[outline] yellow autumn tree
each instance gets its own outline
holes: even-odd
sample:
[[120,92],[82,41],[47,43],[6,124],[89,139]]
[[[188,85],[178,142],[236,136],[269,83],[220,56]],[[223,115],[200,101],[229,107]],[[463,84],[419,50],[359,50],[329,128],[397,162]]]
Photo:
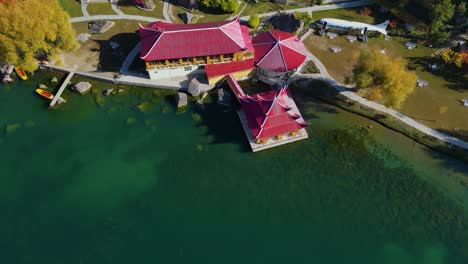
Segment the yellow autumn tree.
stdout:
[[371,99],[382,100],[390,107],[399,107],[414,89],[416,83],[417,77],[415,73],[407,69],[407,62],[403,59],[399,57],[392,57],[377,51],[362,51],[357,64],[353,70],[353,81],[355,82],[358,89],[366,89]]
[[54,57],[63,50],[73,50],[77,48],[78,44],[75,39],[75,33],[70,24],[68,15],[62,8],[57,0],[38,1],[38,0],[4,0],[0,2],[0,62],[11,63],[20,66],[23,70],[31,72],[37,69],[37,57],[41,56]]

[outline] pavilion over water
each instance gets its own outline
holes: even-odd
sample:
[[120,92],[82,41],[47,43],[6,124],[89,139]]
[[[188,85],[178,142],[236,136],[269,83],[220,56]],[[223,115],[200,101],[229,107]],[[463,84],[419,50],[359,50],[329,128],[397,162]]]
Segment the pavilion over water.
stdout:
[[285,144],[307,138],[308,135],[305,129],[308,124],[302,117],[296,105],[289,92],[287,84],[279,90],[273,90],[252,95],[245,94],[241,87],[232,75],[226,75],[227,82],[240,104],[241,108],[238,112],[245,133],[251,147],[254,152]]

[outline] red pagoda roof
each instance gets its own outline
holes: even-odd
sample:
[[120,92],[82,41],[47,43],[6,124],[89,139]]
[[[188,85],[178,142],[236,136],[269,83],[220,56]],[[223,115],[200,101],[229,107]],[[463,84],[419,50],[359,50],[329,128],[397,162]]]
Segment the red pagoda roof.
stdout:
[[245,60],[233,62],[210,64],[205,65],[205,69],[207,77],[210,78],[217,76],[226,75],[228,74],[251,69],[255,68],[253,59],[245,59]]
[[293,105],[295,105],[286,85],[279,91],[272,91],[258,94],[251,96],[240,96],[240,104],[247,118],[249,128],[252,134],[255,139],[262,139],[271,138],[278,135],[300,130],[308,125],[308,123],[304,121],[300,114]]
[[276,72],[288,72],[300,66],[305,61],[307,52],[303,43],[295,36],[290,33],[276,30],[265,32],[254,37],[252,42],[254,47],[255,53],[254,59],[257,66],[263,69]]
[[239,17],[229,21],[213,22],[193,24],[176,24],[159,21],[152,23],[145,27],[140,25],[141,51],[141,59],[146,61],[170,59],[186,58],[234,53],[245,50],[253,50],[248,28],[240,24]]

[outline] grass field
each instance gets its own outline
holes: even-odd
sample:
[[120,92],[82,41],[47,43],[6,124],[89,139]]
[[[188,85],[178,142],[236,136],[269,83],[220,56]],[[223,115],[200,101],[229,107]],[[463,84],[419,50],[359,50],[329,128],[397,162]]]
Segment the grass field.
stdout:
[[152,17],[159,18],[164,18],[163,15],[163,1],[161,0],[153,0],[155,7],[152,11],[146,11],[139,9],[132,4],[119,4],[119,9],[124,13],[128,15],[135,15]]
[[116,14],[112,9],[111,4],[107,3],[89,3],[87,6],[87,10],[90,15],[116,15]]
[[264,0],[261,0],[257,2],[259,3],[255,3],[251,0],[246,4],[248,5],[244,10],[240,16],[245,16],[254,14],[258,14],[277,11],[277,10],[281,10],[292,9],[300,8],[303,6],[291,5],[279,4]]
[[[115,21],[116,25],[103,34],[92,34],[90,39],[80,45],[82,46],[77,51],[71,52],[63,53],[64,66],[74,68],[85,71],[93,71],[97,69],[105,71],[115,71],[119,70],[123,61],[139,40],[135,32],[138,28],[139,21],[134,21],[123,20],[119,21]],[[88,33],[88,22],[81,22],[79,23],[74,23],[73,26],[77,33]],[[118,43],[121,46],[115,50],[110,47],[110,41]]]
[[[194,10],[193,14],[196,19],[196,23],[210,22],[221,21],[228,19],[231,15],[232,14],[221,14],[204,12],[199,10]],[[175,23],[183,23],[183,20],[177,15],[179,14],[187,12],[187,10],[176,5],[171,5],[169,11],[169,16],[170,14],[171,20]]]
[[[468,136],[468,123],[466,120],[466,109],[460,104],[460,99],[468,97],[468,91],[460,91],[459,87],[468,81],[468,75],[460,76],[456,78],[451,78],[429,71],[426,66],[431,61],[438,60],[430,57],[433,50],[420,44],[416,49],[409,50],[405,47],[405,43],[410,40],[399,37],[395,37],[391,40],[387,41],[382,38],[370,38],[368,43],[356,42],[350,43],[343,37],[338,37],[332,40],[325,37],[320,37],[312,35],[303,42],[309,50],[321,60],[331,75],[336,79],[341,82],[345,81],[346,76],[351,76],[353,67],[357,61],[360,49],[370,49],[385,50],[388,55],[395,56],[400,56],[407,59],[411,68],[414,69],[418,77],[428,81],[429,85],[423,88],[416,87],[414,92],[410,95],[402,106],[398,110],[418,121],[430,127],[454,134],[460,134],[463,136]],[[338,46],[342,48],[342,51],[338,53],[333,53],[329,50],[331,46]]]
[[59,0],[59,2],[64,9],[70,16],[71,17],[78,17],[83,16],[82,12],[81,11],[81,3],[75,0]]

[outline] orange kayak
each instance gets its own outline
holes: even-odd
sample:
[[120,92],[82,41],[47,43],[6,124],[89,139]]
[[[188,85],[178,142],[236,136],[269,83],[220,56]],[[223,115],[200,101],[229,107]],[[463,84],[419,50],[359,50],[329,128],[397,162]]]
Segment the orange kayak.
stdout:
[[54,95],[42,89],[36,89],[35,91],[40,95],[45,98],[52,100],[54,97]]
[[17,74],[21,79],[25,80],[29,79],[28,78],[25,72],[18,67],[15,67],[15,70]]

